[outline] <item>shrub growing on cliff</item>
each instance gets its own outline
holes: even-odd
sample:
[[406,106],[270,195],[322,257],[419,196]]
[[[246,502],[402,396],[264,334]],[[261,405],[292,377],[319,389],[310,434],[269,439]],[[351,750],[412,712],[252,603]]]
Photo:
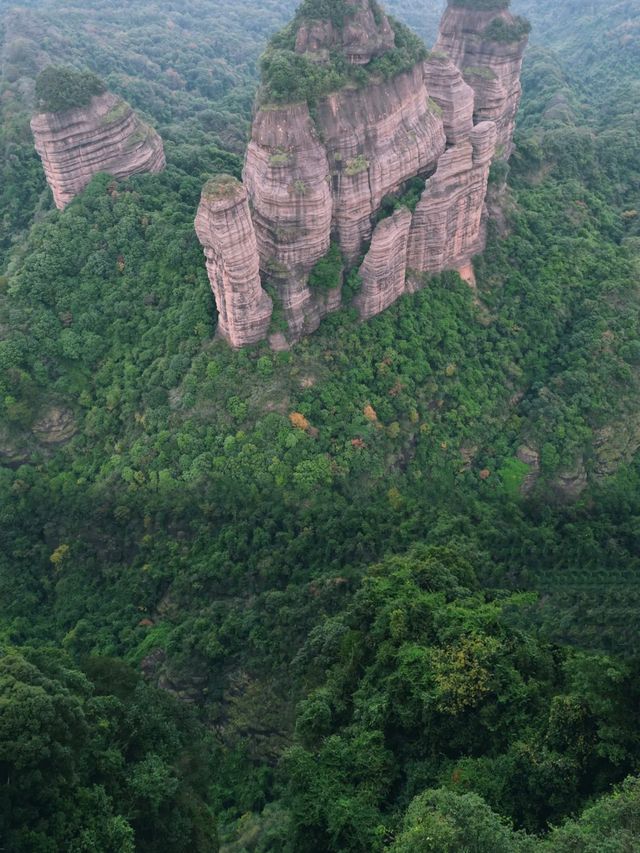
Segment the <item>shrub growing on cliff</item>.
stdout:
[[304,0],[296,14],[296,21],[313,20],[330,20],[334,27],[341,29],[344,25],[346,16],[350,10],[345,1],[346,0]]
[[90,72],[79,72],[69,68],[49,66],[37,77],[35,92],[37,110],[44,112],[58,112],[88,105],[94,96],[102,94],[106,91],[106,86],[97,76]]
[[350,84],[360,87],[366,85],[373,76],[390,79],[403,72],[411,69],[418,63],[426,59],[428,53],[421,39],[403,24],[388,17],[395,34],[395,47],[370,61],[366,66],[350,65],[344,55],[335,50],[326,63],[319,63],[295,51],[297,27],[306,18],[337,20],[344,22],[344,10],[340,13],[341,5],[319,0],[311,0],[300,8],[293,23],[274,35],[261,60],[261,73],[262,81],[261,102],[266,103],[290,103],[304,101],[312,104],[321,98]]
[[[344,27],[347,17],[354,15],[355,7],[347,5],[346,0],[304,0],[296,13],[295,22],[314,20],[329,20],[335,28],[340,30]],[[381,24],[383,13],[377,0],[370,0],[370,7],[377,25]]]
[[411,69],[419,62],[426,60],[428,52],[422,40],[407,27],[389,16],[389,20],[395,34],[395,48],[372,60],[366,68],[371,74],[383,76],[387,80],[398,74]]
[[344,86],[348,82],[343,64],[337,60],[334,64],[327,66],[320,66],[292,50],[270,48],[264,55],[261,62],[263,85],[263,101],[278,103],[288,103],[300,101],[312,102]]
[[311,271],[309,279],[309,283],[312,288],[316,290],[330,290],[336,288],[341,284],[343,275],[343,260],[339,247],[336,243],[332,243],[328,252],[324,257],[319,260]]
[[391,194],[383,197],[379,210],[375,217],[376,223],[388,217],[392,216],[395,211],[403,207],[409,210],[413,213],[425,189],[425,179],[420,177],[415,177],[406,182],[398,194]]
[[485,29],[483,33],[484,37],[491,40],[499,42],[518,42],[525,38],[531,32],[531,24],[527,19],[520,16],[515,16],[511,22],[507,21],[502,18],[495,18]]

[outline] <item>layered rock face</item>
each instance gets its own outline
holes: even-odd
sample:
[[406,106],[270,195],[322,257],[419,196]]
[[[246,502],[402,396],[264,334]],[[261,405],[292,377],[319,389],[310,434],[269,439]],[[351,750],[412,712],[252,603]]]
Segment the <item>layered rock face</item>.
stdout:
[[[341,306],[340,284],[333,273],[319,275],[314,268],[328,253],[332,240],[339,246],[344,269],[357,269],[363,286],[353,302],[363,320],[386,309],[403,294],[425,284],[423,274],[457,269],[469,283],[474,281],[472,257],[485,249],[489,169],[495,156],[508,156],[520,90],[519,74],[526,37],[512,38],[524,26],[505,11],[478,12],[456,4],[445,13],[437,49],[426,61],[417,52],[415,65],[386,79],[366,68],[372,59],[394,50],[397,29],[371,0],[348,0],[342,26],[337,25],[345,6],[336,0],[334,14],[300,19],[288,49],[295,60],[329,68],[340,50],[350,65],[360,66],[352,80],[331,94],[315,97],[311,103],[265,104],[257,111],[242,176],[249,203],[236,187],[234,214],[216,208],[216,227],[196,226],[207,255],[209,273],[220,311],[222,332],[236,347],[268,336],[270,308],[258,274],[281,306],[288,329],[270,340],[278,349],[315,330],[325,314]],[[421,186],[425,188],[413,212],[406,206]],[[203,197],[199,220],[211,206]],[[326,9],[331,0],[303,8]],[[234,241],[242,241],[242,251],[233,253]],[[244,326],[239,316],[245,311],[251,316]],[[394,52],[390,64],[404,61]]]
[[240,182],[227,176],[209,182],[204,188],[195,223],[197,235],[205,251],[207,270],[219,313],[218,333],[234,347],[241,347],[264,339],[267,335],[272,313],[272,300],[262,288],[259,267],[257,243],[249,209],[247,192]]
[[512,140],[521,93],[520,77],[524,53],[527,45],[527,30],[521,19],[516,18],[506,9],[479,10],[459,5],[450,5],[445,12],[441,24],[435,51],[448,56],[474,91],[475,102],[474,111],[475,121],[495,121],[497,128],[497,157],[507,160],[512,152]]
[[496,144],[497,132],[494,122],[482,122],[471,130],[468,139],[450,148],[441,158],[434,176],[428,180],[423,195],[414,212],[407,256],[407,265],[410,270],[435,273],[447,269],[459,269],[467,265],[471,257],[483,250],[485,242],[484,215],[489,171]]
[[254,122],[252,138],[247,151],[244,175],[244,183],[251,199],[261,271],[276,283],[289,328],[294,338],[317,329],[324,312],[322,303],[315,300],[307,283],[309,273],[315,264],[329,250],[333,203],[328,179],[329,169],[325,148],[320,143],[306,104],[298,104],[290,107],[260,110]]
[[386,309],[404,293],[407,264],[407,247],[412,220],[411,212],[407,208],[397,210],[392,216],[380,222],[374,232],[370,248],[359,271],[362,281],[362,287],[354,302],[361,319],[365,320],[376,315]]
[[90,181],[97,172],[106,172],[120,179],[142,172],[159,172],[166,166],[162,141],[156,131],[140,120],[131,107],[116,95],[107,92],[92,98],[87,106],[54,113],[41,113],[34,116],[31,123],[36,149],[41,158],[48,183],[52,191],[57,209],[63,209]]
[[410,178],[433,171],[446,146],[442,117],[429,103],[422,66],[418,65],[410,72],[401,74],[387,82],[373,83],[362,90],[345,89],[325,99],[318,105],[317,118],[319,132],[325,144],[332,173],[332,187],[334,199],[334,226],[343,253],[350,264],[357,259],[363,243],[371,237],[371,218],[379,208],[384,196],[394,193]]
[[426,86],[430,97],[441,109],[447,144],[454,145],[466,138],[473,127],[474,99],[474,91],[464,80],[461,72],[446,55],[434,53],[424,64],[424,74]]
[[[354,263],[372,232],[372,219],[385,196],[399,190],[404,182],[419,174],[432,173],[447,143],[438,109],[430,105],[421,64],[410,71],[359,89],[345,88],[318,101],[312,121],[307,104],[262,107],[255,116],[242,179],[249,193],[263,275],[272,282],[282,303],[291,340],[315,330],[326,313],[339,307],[339,294],[314,294],[307,284],[311,268],[326,254],[333,233],[348,263]],[[374,32],[367,44],[374,55],[380,48],[380,39],[389,31],[391,45],[395,36],[385,15],[376,26],[369,2],[358,0],[353,16],[349,16],[341,38],[350,39],[350,28],[365,17],[364,34]],[[319,39],[332,37],[333,25],[329,22],[315,22],[297,31],[296,50],[313,50],[314,56],[322,55]]]

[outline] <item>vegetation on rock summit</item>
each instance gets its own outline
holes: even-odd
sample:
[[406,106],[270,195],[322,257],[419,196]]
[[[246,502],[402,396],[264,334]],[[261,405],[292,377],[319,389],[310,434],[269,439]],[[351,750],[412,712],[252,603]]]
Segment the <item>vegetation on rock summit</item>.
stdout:
[[60,112],[88,105],[94,96],[102,94],[107,90],[101,79],[91,72],[80,72],[70,68],[63,67],[49,66],[36,79],[36,104],[39,112]]

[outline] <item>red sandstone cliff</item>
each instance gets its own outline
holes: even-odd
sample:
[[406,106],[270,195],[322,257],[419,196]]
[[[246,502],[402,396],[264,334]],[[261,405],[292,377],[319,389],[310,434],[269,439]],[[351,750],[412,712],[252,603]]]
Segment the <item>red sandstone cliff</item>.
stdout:
[[316,262],[329,250],[333,204],[328,179],[329,169],[326,152],[320,141],[306,103],[288,107],[259,110],[254,122],[251,142],[248,147],[243,178],[251,201],[261,268],[264,276],[275,282],[292,338],[316,330],[324,311],[322,305],[315,300],[307,283],[309,274]]
[[97,172],[106,172],[117,178],[124,178],[142,172],[160,172],[165,165],[162,141],[156,131],[140,120],[130,106],[116,95],[107,92],[92,98],[87,106],[54,113],[41,113],[34,116],[31,123],[36,149],[41,158],[48,183],[52,191],[56,206],[61,210],[83,189]]
[[484,217],[489,170],[495,150],[497,132],[494,122],[483,122],[473,127],[468,139],[452,147],[442,156],[435,174],[427,182],[425,190],[413,216],[407,255],[407,267],[412,270],[434,273],[449,269],[459,269],[467,265],[473,256],[484,250],[485,240]]
[[520,77],[524,53],[527,45],[527,28],[506,9],[477,10],[461,5],[449,5],[442,19],[435,51],[447,55],[463,75],[475,94],[475,122],[490,120],[497,124],[497,157],[508,159],[512,150],[512,140],[516,116],[521,96]]
[[354,302],[362,320],[372,317],[386,309],[404,293],[407,265],[407,247],[412,220],[412,215],[408,209],[402,207],[390,217],[381,221],[375,229],[370,248],[359,271],[363,284]]
[[356,261],[364,241],[371,237],[371,218],[379,208],[383,197],[397,191],[405,181],[417,175],[432,172],[445,149],[446,142],[441,115],[429,102],[422,66],[418,65],[410,72],[404,73],[387,82],[374,83],[360,90],[345,89],[321,101],[317,110],[318,130],[325,144],[332,173],[332,188],[334,200],[334,226],[343,253],[349,262]]
[[434,52],[424,65],[424,76],[427,89],[430,97],[439,107],[442,111],[444,130],[448,144],[454,145],[466,138],[473,126],[474,100],[474,91],[464,80],[461,72],[446,55]]
[[272,301],[261,285],[256,238],[250,214],[247,193],[240,182],[229,176],[222,176],[209,182],[204,188],[195,223],[197,235],[205,251],[207,270],[219,314],[218,332],[234,347],[240,347],[262,340],[267,336],[272,312]]
[[[339,243],[346,267],[354,267],[371,241],[359,271],[363,285],[354,303],[362,320],[376,315],[422,280],[406,272],[435,273],[453,268],[472,278],[471,258],[485,248],[486,200],[490,163],[495,156],[508,156],[520,91],[519,76],[526,37],[511,38],[518,23],[508,12],[478,12],[456,5],[445,12],[436,51],[424,62],[385,81],[377,74],[318,99],[311,112],[307,103],[263,105],[255,117],[243,177],[250,204],[243,200],[242,227],[238,225],[239,214],[218,219],[216,229],[197,229],[207,253],[209,274],[221,313],[222,332],[230,339],[229,302],[239,325],[247,312],[246,329],[232,339],[236,346],[266,337],[270,310],[259,283],[258,268],[282,304],[289,343],[314,330],[327,312],[340,307],[340,283],[329,292],[315,292],[309,284],[311,270],[328,251],[332,237]],[[386,16],[375,9],[370,0],[347,0],[346,24],[338,30],[330,19],[304,21],[295,32],[295,51],[309,61],[327,67],[334,52],[341,49],[350,64],[363,65],[393,47],[395,33]],[[415,178],[425,180],[425,189],[413,214],[396,201],[397,211],[373,227],[381,208],[389,205],[389,197],[400,197],[408,181]],[[251,292],[239,299],[240,275],[221,274],[220,268],[241,270],[242,264]],[[243,246],[231,262],[234,246],[240,240]]]

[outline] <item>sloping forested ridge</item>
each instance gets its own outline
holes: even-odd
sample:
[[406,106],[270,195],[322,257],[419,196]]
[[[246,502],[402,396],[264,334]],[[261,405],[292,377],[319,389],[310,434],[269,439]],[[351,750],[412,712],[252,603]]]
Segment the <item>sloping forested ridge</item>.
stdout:
[[[255,86],[256,61],[269,33],[287,21],[295,3],[139,3],[32,0],[2,13],[0,253],[0,844],[13,851],[461,851],[629,851],[640,845],[638,642],[640,534],[638,275],[640,254],[639,15],[637,0],[614,3],[513,3],[534,22],[518,136],[500,230],[477,265],[478,293],[447,274],[363,326],[345,309],[290,352],[232,351],[213,339],[215,315],[192,219],[207,175],[239,171]],[[53,211],[26,126],[36,72],[52,59],[92,70],[156,122],[167,143],[168,171],[118,184],[101,175],[62,215]],[[421,2],[385,4],[413,27],[430,27]]]

